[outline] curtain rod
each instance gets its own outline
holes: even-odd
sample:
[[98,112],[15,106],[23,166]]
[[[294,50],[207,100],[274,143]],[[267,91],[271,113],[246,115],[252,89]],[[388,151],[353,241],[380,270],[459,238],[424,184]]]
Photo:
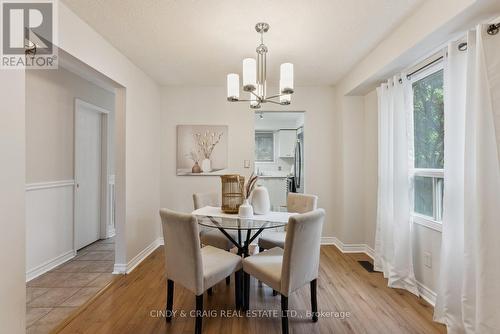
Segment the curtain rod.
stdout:
[[[413,71],[405,76],[409,79],[414,75],[443,60],[445,56],[441,56],[436,59]],[[490,35],[495,35],[499,33],[500,29],[500,23],[496,23],[498,24],[492,24],[488,26],[487,33]],[[458,50],[463,51],[467,50],[467,42],[463,42],[458,45]],[[402,82],[401,78],[399,81]]]
[[441,56],[436,59],[430,62],[415,70],[408,74],[407,75],[406,77],[409,79],[415,74],[420,72],[443,60],[444,58],[444,56]]

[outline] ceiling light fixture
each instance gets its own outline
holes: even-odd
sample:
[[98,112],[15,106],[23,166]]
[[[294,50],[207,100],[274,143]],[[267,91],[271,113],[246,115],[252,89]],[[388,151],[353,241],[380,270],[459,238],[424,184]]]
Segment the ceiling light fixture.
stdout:
[[[294,92],[293,63],[283,63],[280,67],[280,81],[279,85],[280,93],[276,95],[267,96],[266,77],[267,71],[266,57],[268,50],[267,46],[263,43],[263,34],[269,30],[269,24],[265,23],[257,23],[255,27],[256,31],[260,34],[260,44],[256,49],[257,55],[257,59],[251,58],[245,58],[243,61],[243,91],[249,92],[249,100],[240,100],[239,96],[240,88],[239,75],[235,73],[231,73],[227,75],[227,100],[231,102],[250,102],[250,108],[255,109],[260,108],[262,103],[272,103],[282,105],[289,105],[291,102],[291,96]],[[279,99],[277,102],[273,99]]]

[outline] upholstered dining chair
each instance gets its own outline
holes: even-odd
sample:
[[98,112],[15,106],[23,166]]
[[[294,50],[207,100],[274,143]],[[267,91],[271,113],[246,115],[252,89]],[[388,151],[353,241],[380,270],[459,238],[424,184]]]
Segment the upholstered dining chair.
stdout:
[[203,297],[204,291],[211,287],[236,271],[242,268],[241,257],[226,251],[210,246],[200,247],[198,225],[195,216],[176,212],[166,209],[161,209],[160,213],[165,244],[165,253],[167,286],[166,321],[170,322],[172,317],[174,282],[182,285],[196,295],[196,311],[195,334],[200,334],[202,330]]
[[[232,249],[234,245],[224,234],[217,229],[213,228],[201,228],[200,231],[200,240],[203,245],[209,245],[221,249],[228,251]],[[206,206],[220,207],[220,194],[215,192],[211,193],[193,193],[193,202],[195,210]],[[228,234],[235,240],[239,240],[236,231],[231,231],[227,230]],[[230,275],[226,279],[226,284],[229,285],[230,283]],[[208,290],[209,294],[213,294],[211,290]]]
[[311,296],[312,318],[313,322],[317,322],[317,280],[319,267],[321,234],[325,213],[323,209],[318,209],[311,212],[290,216],[286,235],[284,249],[276,247],[243,259],[243,269],[246,275],[244,284],[245,294],[245,310],[249,309],[249,274],[268,285],[281,294],[282,324],[282,334],[288,334],[288,320],[287,316],[288,306],[288,297],[292,293],[308,283],[310,284]]
[[[297,193],[289,193],[287,197],[287,212],[303,213],[315,210],[317,207],[317,203],[318,197],[314,195],[305,194]],[[274,247],[278,247],[282,248],[284,247],[286,231],[266,231],[259,237],[258,244],[260,253],[266,249],[270,249]]]

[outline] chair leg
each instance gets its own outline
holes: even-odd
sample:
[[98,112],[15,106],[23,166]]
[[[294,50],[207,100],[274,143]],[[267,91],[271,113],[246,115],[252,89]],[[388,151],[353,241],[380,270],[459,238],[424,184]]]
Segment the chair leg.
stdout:
[[[266,250],[262,247],[259,247],[259,253],[265,252],[263,251]],[[259,279],[258,281],[258,285],[261,286],[262,284],[262,283]]]
[[250,310],[249,309],[249,302],[250,296],[249,298],[250,290],[250,275],[246,273],[244,273],[244,311]]
[[230,285],[230,278],[232,277],[228,276],[226,278],[226,285]]
[[171,322],[172,316],[173,305],[174,285],[174,281],[173,281],[169,279],[167,281],[167,295],[166,314],[166,321],[167,323]]
[[312,310],[312,318],[313,322],[317,322],[318,320],[317,301],[317,279],[315,279],[310,282],[311,306]]
[[202,332],[202,328],[203,308],[203,294],[196,296],[196,311],[195,330],[195,334],[201,334]]
[[288,326],[288,297],[281,295],[281,307],[282,315],[281,313],[282,327],[282,334],[287,334],[289,333]]
[[241,287],[242,270],[239,270],[235,272],[235,303],[236,309],[240,309],[242,305],[241,299],[242,295],[241,294]]
[[207,290],[207,294],[210,296],[214,295],[213,294],[213,288],[208,288]]

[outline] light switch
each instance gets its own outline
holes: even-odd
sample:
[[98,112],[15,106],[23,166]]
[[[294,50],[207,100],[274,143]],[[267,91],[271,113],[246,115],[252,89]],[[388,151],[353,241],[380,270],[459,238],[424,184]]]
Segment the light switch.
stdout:
[[250,168],[250,160],[244,160],[244,168]]

